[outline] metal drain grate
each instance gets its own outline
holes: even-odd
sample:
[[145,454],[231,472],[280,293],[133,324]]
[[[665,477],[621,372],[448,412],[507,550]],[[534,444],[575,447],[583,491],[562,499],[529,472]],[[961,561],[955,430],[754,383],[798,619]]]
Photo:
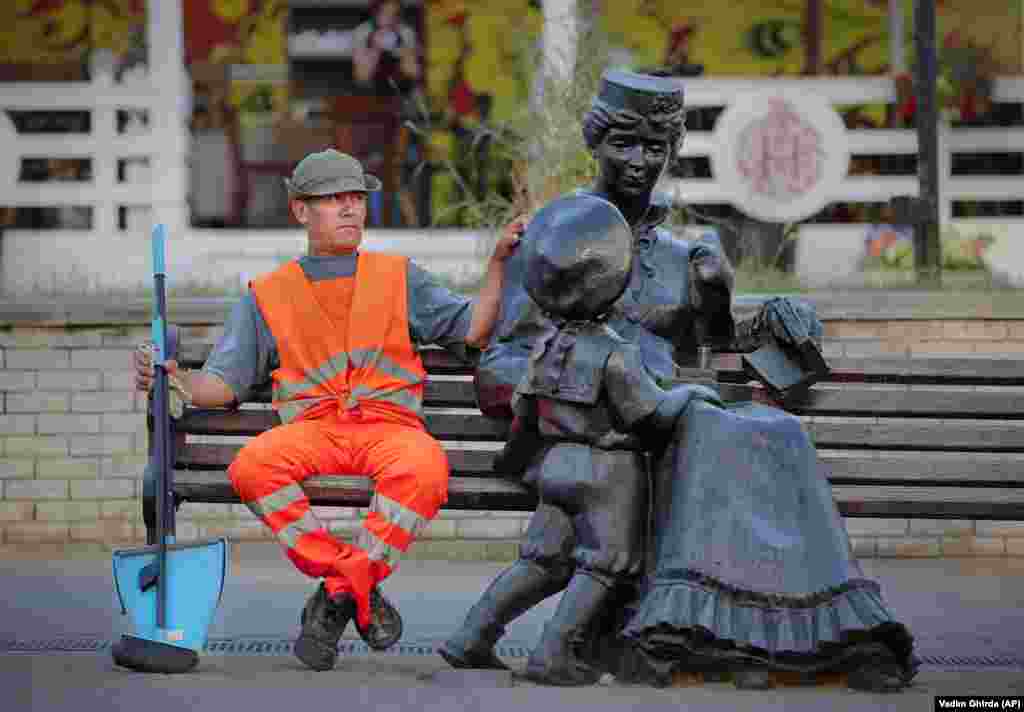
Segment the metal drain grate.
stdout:
[[[37,640],[20,640],[12,639],[0,640],[0,654],[20,654],[97,653],[109,651],[113,641],[92,636],[82,636]],[[291,655],[294,639],[279,637],[241,637],[213,638],[208,641],[202,653],[213,656],[282,656]],[[1024,658],[1013,656],[990,656],[982,655],[970,656],[918,655],[923,666],[942,668],[1024,668]],[[387,651],[372,654],[395,656],[434,656],[441,640],[435,642],[399,643]],[[360,641],[343,640],[338,648],[341,655],[358,656],[371,654],[369,647]],[[523,646],[506,645],[497,647],[496,651],[499,656],[510,658],[526,658],[530,650]]]
[[[91,652],[95,653],[108,651],[114,641],[92,637],[21,640],[12,639],[0,640],[0,654],[25,653],[45,654],[50,653]],[[287,638],[263,638],[236,637],[232,638],[213,638],[208,641],[202,652],[207,655],[218,656],[238,655],[249,656],[268,656],[291,655],[295,640]],[[433,656],[439,644],[423,643],[416,644],[400,643],[380,654],[400,656]],[[366,655],[373,652],[364,642],[343,640],[339,646],[339,652],[344,655]],[[512,658],[529,656],[529,649],[521,646],[499,646],[495,649],[499,655]]]
[[88,638],[58,638],[46,640],[0,640],[0,654],[9,653],[86,652],[99,652],[108,649],[112,642],[106,639]]
[[[263,638],[226,638],[224,639],[210,639],[203,652],[210,655],[235,655],[264,656],[291,655],[294,640],[282,638],[273,639]],[[382,654],[396,656],[434,656],[440,643],[399,643],[388,650],[380,652],[372,651],[366,644],[359,641],[342,640],[339,646],[339,654],[354,656],[373,654]],[[497,646],[496,651],[499,656],[514,658],[526,658],[530,649],[520,646]]]
[[992,656],[944,656],[922,655],[919,658],[924,665],[940,667],[1024,667],[1024,660],[1012,657]]

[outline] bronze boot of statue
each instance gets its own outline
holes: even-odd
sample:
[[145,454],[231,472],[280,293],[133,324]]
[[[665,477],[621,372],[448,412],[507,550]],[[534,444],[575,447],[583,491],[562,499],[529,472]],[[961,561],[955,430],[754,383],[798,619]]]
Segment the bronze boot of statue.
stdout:
[[611,593],[611,587],[586,572],[577,572],[569,584],[552,619],[546,624],[540,641],[529,657],[524,672],[524,677],[540,684],[560,686],[579,686],[596,684],[602,672],[582,658],[579,653],[591,624],[603,609]]
[[568,578],[529,560],[520,559],[493,580],[478,602],[470,609],[461,627],[437,651],[452,667],[460,668],[504,670],[508,668],[494,652],[495,643],[504,634],[506,625],[549,596],[563,589]]

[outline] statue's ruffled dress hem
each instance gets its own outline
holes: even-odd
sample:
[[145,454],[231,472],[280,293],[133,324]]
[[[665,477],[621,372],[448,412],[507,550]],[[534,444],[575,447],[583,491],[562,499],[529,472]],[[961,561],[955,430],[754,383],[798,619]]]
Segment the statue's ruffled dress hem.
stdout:
[[652,555],[640,598],[635,602],[623,633],[637,653],[658,669],[718,669],[748,666],[807,673],[849,670],[871,660],[899,664],[907,681],[916,673],[912,636],[887,607],[877,583],[865,577],[853,553],[828,482],[819,472],[815,449],[798,418],[776,408],[747,402],[722,408],[696,401],[681,415],[666,449],[655,458]]

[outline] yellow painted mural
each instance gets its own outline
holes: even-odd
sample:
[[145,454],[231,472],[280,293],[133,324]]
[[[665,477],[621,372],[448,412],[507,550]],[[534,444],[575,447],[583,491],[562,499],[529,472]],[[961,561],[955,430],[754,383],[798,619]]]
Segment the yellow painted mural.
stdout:
[[[634,66],[664,65],[672,52],[704,67],[706,75],[795,75],[803,73],[807,66],[804,20],[806,4],[803,0],[745,0],[741,2],[706,3],[701,0],[605,0],[600,11],[605,29],[614,45],[620,47],[619,61]],[[888,72],[889,56],[888,0],[823,0],[822,60],[825,74],[877,74]],[[997,72],[1014,73],[1022,72],[1022,1],[1016,0],[937,0],[938,35],[943,44],[958,43],[988,50]],[[903,0],[908,58],[912,55],[912,0]]]
[[124,56],[137,46],[145,21],[145,0],[4,0],[0,5],[0,63],[7,64],[41,65],[73,63],[83,61],[91,49],[109,49],[118,57]]
[[[498,122],[513,120],[521,115],[529,99],[532,80],[531,68],[538,54],[543,18],[539,3],[528,0],[425,0],[425,18],[427,45],[425,98],[430,111],[429,157],[439,164],[452,165],[466,177],[470,171],[465,161],[474,139],[472,131],[483,121]],[[455,181],[446,169],[434,173],[432,181],[434,219],[444,224],[461,219],[445,214],[446,206],[458,201]],[[492,172],[491,180],[501,180]]]
[[480,121],[481,109],[492,117],[506,117],[522,105],[529,94],[530,78],[524,71],[531,53],[536,52],[543,22],[539,8],[527,0],[426,0],[427,50],[427,93],[433,107],[444,107],[456,119],[471,123]]

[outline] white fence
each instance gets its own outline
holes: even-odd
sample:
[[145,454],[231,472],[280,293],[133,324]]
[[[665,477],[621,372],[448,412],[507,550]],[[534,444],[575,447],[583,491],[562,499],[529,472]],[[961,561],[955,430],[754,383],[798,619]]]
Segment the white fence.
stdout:
[[[1007,153],[1024,151],[1024,127],[962,128],[956,130],[940,124],[939,137],[939,168],[940,222],[947,226],[952,220],[952,203],[958,201],[999,201],[1024,199],[1024,176],[952,176],[952,153]],[[888,78],[827,78],[748,80],[701,79],[686,80],[686,104],[691,107],[728,106],[734,98],[748,91],[776,88],[800,90],[819,95],[838,106],[891,103],[896,101],[894,83]],[[884,202],[897,195],[917,195],[919,191],[917,175],[905,176],[848,176],[831,198],[833,202]],[[850,155],[900,155],[917,153],[918,143],[914,129],[892,130],[857,129],[848,131]],[[687,203],[696,204],[729,203],[730,188],[715,180],[681,179],[666,182],[666,187]],[[714,131],[689,131],[680,154],[689,157],[710,156],[715,148]],[[1024,103],[1024,77],[999,77],[994,84],[994,100],[998,102]]]
[[[91,60],[92,80],[88,82],[50,83],[0,83],[0,111],[84,111],[90,114],[90,133],[56,133],[18,134],[5,114],[0,112],[0,205],[12,207],[79,206],[92,208],[92,232],[108,235],[118,230],[120,208],[127,208],[130,223],[160,221],[179,231],[187,225],[185,164],[188,147],[185,106],[188,87],[182,60],[182,23],[180,3],[150,0],[147,13],[148,67],[145,74],[115,84],[112,67],[102,53]],[[85,159],[91,162],[91,180],[35,183],[18,181],[23,159],[68,158]],[[131,215],[143,217],[133,222]]]
[[[116,85],[109,74],[98,70],[92,83],[0,84],[0,207],[80,205],[92,207],[92,229],[86,232],[9,230],[3,234],[0,290],[14,295],[87,291],[136,287],[146,281],[146,228],[155,221],[167,223],[181,253],[172,245],[169,258],[179,260],[191,284],[212,286],[227,280],[235,289],[244,273],[275,262],[246,256],[254,243],[268,245],[269,233],[256,240],[251,232],[188,230],[185,115],[186,79],[181,63],[181,17],[176,3],[151,2],[148,17],[150,44],[149,78]],[[1024,127],[940,130],[940,175],[941,215],[945,225],[951,222],[953,201],[1024,200],[1024,176],[952,176],[952,153],[1024,152]],[[775,86],[801,89],[821,95],[837,106],[895,102],[894,82],[886,78],[842,78],[730,80],[699,78],[685,81],[688,106],[726,106],[744,91]],[[833,282],[863,246],[863,226],[811,225],[802,233],[797,269],[812,284]],[[16,134],[1,112],[8,110],[79,110],[91,113],[91,134]],[[917,176],[847,176],[832,200],[855,202],[883,202],[896,195],[915,195],[918,191]],[[18,172],[23,158],[86,158],[92,162],[92,180],[84,183],[19,183]],[[913,130],[850,130],[851,155],[915,154],[918,141]],[[667,180],[665,186],[690,204],[729,203],[727,187],[713,180]],[[446,252],[443,270],[458,262],[441,243],[453,239],[463,247],[473,242],[454,233],[410,231],[408,245],[415,244],[426,262],[431,251]],[[1006,219],[1000,224],[1011,225],[1014,243],[1004,260],[1024,278],[1024,233],[1024,221]],[[1000,77],[995,83],[995,101],[1024,103],[1024,77]],[[690,131],[682,151],[685,156],[710,155],[715,145],[713,131]],[[145,111],[149,125],[142,134],[118,133],[118,111]],[[481,258],[479,249],[465,249],[466,271],[476,272]],[[229,256],[246,264],[235,277],[224,277],[229,267],[221,262]],[[119,160],[146,169],[119,177]],[[118,211],[129,207],[127,230],[119,230]],[[287,239],[280,255],[294,249],[298,232]]]

